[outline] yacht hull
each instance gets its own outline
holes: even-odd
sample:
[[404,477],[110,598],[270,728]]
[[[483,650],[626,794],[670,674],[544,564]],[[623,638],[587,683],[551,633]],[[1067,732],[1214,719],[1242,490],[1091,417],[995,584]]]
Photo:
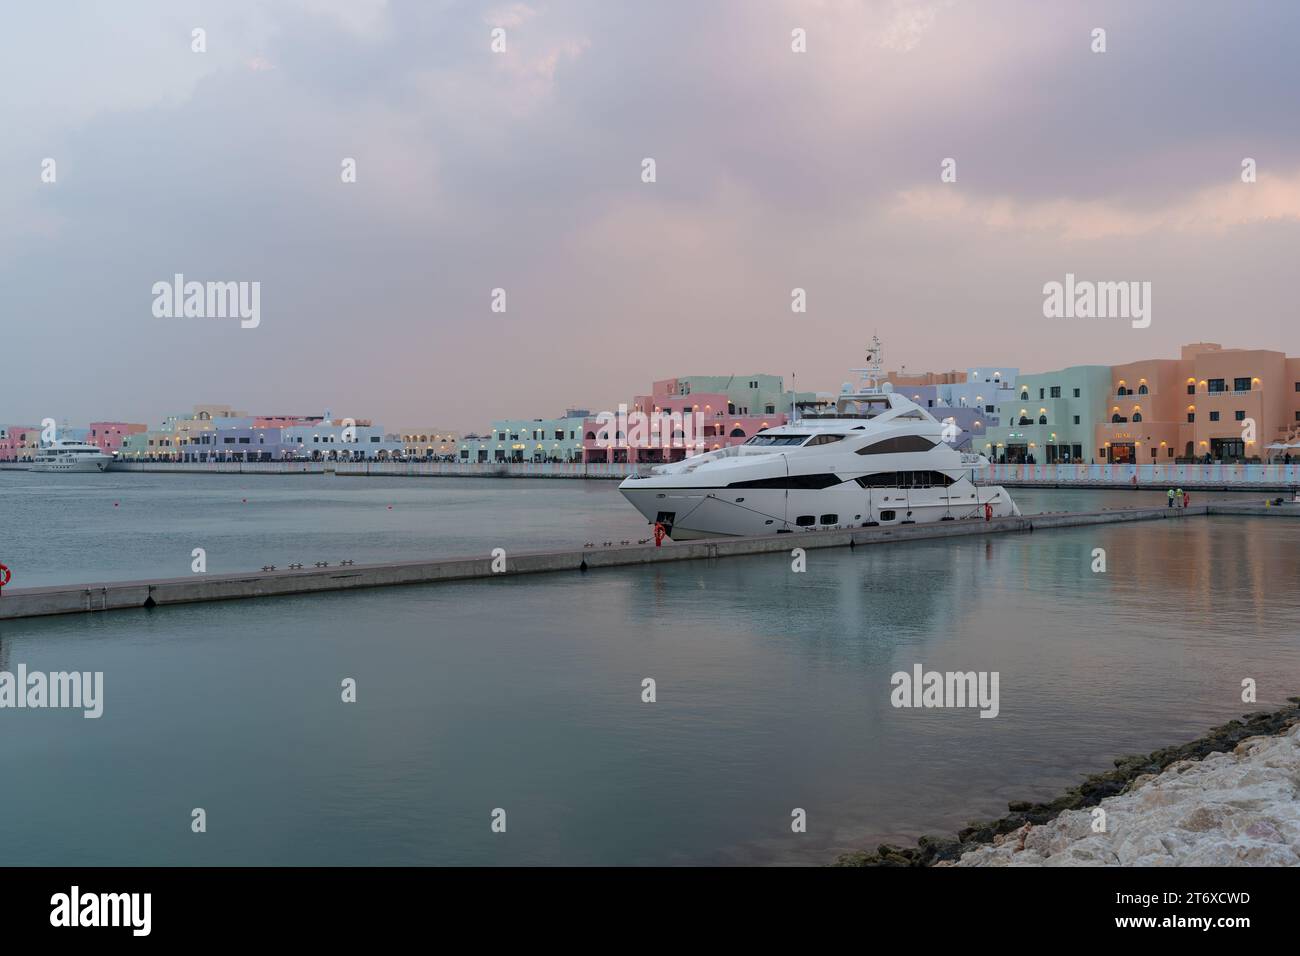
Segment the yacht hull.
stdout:
[[34,472],[63,472],[76,473],[99,472],[107,471],[112,461],[111,457],[100,460],[88,460],[41,462],[34,462],[30,470]]
[[1019,509],[1002,486],[977,487],[965,479],[950,486],[924,489],[879,488],[864,489],[855,482],[820,490],[790,489],[669,488],[665,479],[626,479],[619,488],[624,496],[650,523],[661,522],[675,541],[722,536],[744,536],[870,526],[936,522],[944,520],[983,519],[988,505],[994,517],[1019,515]]

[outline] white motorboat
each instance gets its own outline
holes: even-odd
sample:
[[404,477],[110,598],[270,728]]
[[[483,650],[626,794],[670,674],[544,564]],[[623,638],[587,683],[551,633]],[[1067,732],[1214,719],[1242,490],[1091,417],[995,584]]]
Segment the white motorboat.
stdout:
[[652,523],[658,523],[675,540],[906,524],[1020,515],[1019,509],[1004,488],[975,485],[975,473],[988,466],[988,458],[953,447],[959,430],[951,423],[942,422],[880,380],[881,350],[877,339],[868,355],[870,368],[852,370],[863,375],[858,386],[844,385],[833,410],[804,416],[785,425],[764,429],[745,442],[653,468],[648,476],[628,477],[619,490]]
[[115,459],[96,446],[84,443],[56,440],[49,444],[41,446],[33,457],[31,471],[36,472],[102,472],[107,470]]

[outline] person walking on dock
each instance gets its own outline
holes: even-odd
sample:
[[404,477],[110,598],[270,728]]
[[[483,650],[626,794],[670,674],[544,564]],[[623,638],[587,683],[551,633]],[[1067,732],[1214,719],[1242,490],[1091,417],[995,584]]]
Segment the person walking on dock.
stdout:
[[1169,488],[1167,494],[1168,500],[1167,507],[1172,508],[1174,503],[1175,491],[1173,488]]
[[1183,495],[1183,507],[1186,508],[1190,505],[1190,493],[1184,490]]
[[1175,494],[1179,507],[1184,507],[1184,493],[1183,489],[1179,488],[1175,490]]

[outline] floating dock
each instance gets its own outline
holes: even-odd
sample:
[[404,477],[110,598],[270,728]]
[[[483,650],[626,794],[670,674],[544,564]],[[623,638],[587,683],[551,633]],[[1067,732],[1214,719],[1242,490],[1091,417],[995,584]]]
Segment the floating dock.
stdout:
[[1081,513],[1049,513],[1028,516],[858,528],[678,542],[661,547],[642,545],[517,552],[506,549],[503,570],[492,554],[427,560],[331,566],[232,574],[195,574],[185,577],[26,588],[6,587],[0,594],[0,620],[309,593],[546,573],[584,573],[606,568],[789,552],[795,548],[811,549],[853,547],[973,535],[1002,534],[1139,521],[1178,520],[1207,515],[1263,515],[1300,517],[1300,506],[1210,502],[1184,508],[1134,508]]

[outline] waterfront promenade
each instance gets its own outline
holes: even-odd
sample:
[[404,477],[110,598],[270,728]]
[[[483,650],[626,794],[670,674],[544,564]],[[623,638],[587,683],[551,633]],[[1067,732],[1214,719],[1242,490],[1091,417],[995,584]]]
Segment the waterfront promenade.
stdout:
[[0,598],[0,619],[7,619],[281,595],[451,581],[550,572],[586,572],[601,568],[789,552],[793,549],[839,548],[980,534],[1013,533],[1138,521],[1180,520],[1209,515],[1263,515],[1300,517],[1300,508],[1231,503],[1209,503],[1183,508],[1141,508],[929,523],[673,542],[666,546],[634,545],[541,551],[494,550],[488,554],[445,559],[279,569],[227,574],[196,574],[175,578],[5,589]]
[[[1135,465],[1107,464],[991,464],[979,478],[979,483],[1017,487],[1132,488],[1135,475],[1139,488],[1181,487],[1188,490],[1234,490],[1289,491],[1300,488],[1300,463],[1247,464],[1243,463],[1181,464],[1171,463]],[[268,475],[307,474],[334,474],[340,476],[601,479],[620,480],[634,473],[648,473],[650,466],[621,463],[535,462],[488,463],[432,462],[358,462],[296,461],[288,462],[220,462],[198,463],[151,462],[117,462],[112,470],[126,472]],[[3,462],[0,470],[29,470],[27,463]]]

